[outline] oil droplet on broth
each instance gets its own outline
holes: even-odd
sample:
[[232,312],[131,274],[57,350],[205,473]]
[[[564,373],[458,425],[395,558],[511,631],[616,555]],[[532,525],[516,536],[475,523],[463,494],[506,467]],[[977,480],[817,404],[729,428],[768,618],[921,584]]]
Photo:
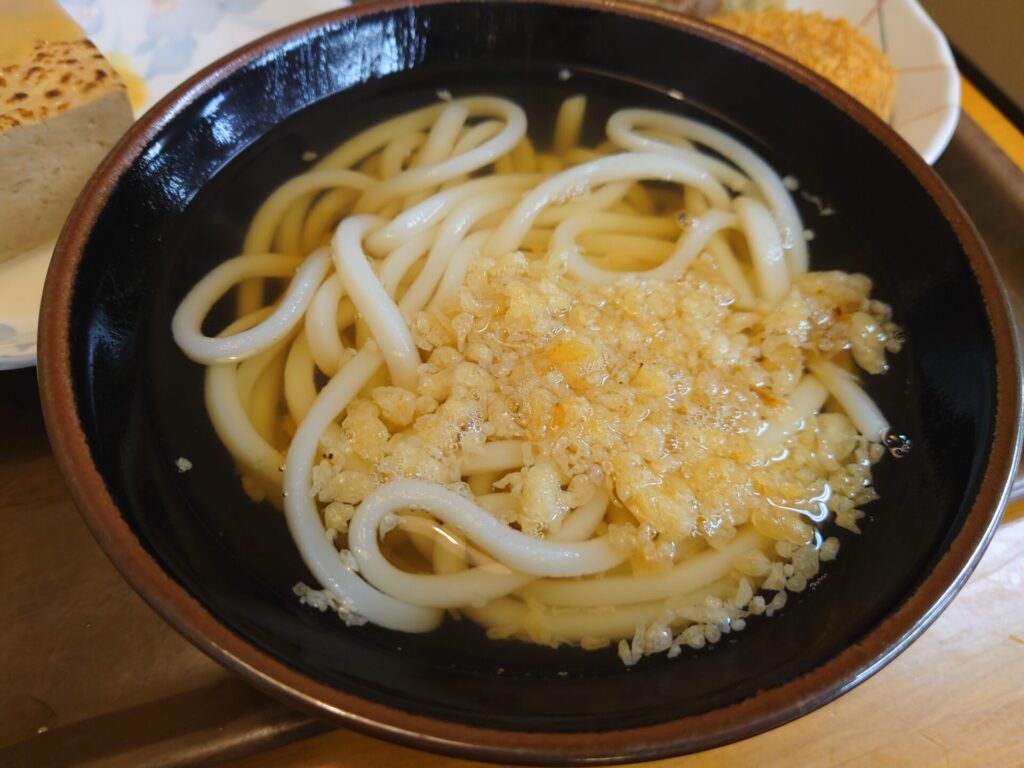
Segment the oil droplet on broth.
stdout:
[[887,433],[882,440],[883,445],[889,450],[890,454],[896,458],[901,458],[907,455],[910,451],[912,447],[912,440],[906,435],[898,433]]

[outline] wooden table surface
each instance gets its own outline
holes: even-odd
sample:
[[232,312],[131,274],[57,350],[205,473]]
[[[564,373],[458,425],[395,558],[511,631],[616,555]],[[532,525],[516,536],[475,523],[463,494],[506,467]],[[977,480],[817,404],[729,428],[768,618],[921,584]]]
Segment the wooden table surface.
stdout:
[[[885,669],[829,705],[791,723],[741,742],[695,755],[644,764],[662,768],[805,768],[937,766],[1024,766],[1024,502],[1010,508],[988,551],[964,590],[924,635]],[[400,747],[343,729],[234,763],[231,768],[319,768],[327,766],[373,768],[460,768],[483,764],[452,759]]]

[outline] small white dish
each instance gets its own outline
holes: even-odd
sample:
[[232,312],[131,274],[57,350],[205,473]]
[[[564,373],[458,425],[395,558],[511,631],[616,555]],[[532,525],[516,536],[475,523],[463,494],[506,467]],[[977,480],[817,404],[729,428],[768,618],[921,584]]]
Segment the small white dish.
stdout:
[[[146,89],[134,105],[140,115],[181,81],[236,48],[278,28],[316,14],[348,5],[338,0],[152,0],[146,3],[129,0],[61,0],[62,4],[117,67],[129,70],[143,81]],[[930,163],[935,162],[953,135],[960,109],[960,82],[950,48],[943,34],[915,0],[791,0],[785,5],[847,19],[864,30],[893,59],[898,71],[892,126]],[[38,249],[0,265],[0,370],[32,366],[36,364],[36,328],[44,278],[53,245]]]

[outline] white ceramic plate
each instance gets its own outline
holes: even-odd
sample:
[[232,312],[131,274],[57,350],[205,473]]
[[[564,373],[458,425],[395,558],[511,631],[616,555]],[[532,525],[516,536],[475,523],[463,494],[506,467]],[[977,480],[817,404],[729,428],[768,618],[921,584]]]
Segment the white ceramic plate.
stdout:
[[[61,0],[62,4],[117,66],[139,76],[145,85],[144,93],[134,100],[137,114],[148,109],[180,82],[233,49],[285,25],[316,14],[348,5],[347,0],[86,0]],[[930,164],[936,160],[950,140],[959,114],[959,79],[946,38],[914,0],[790,0],[789,7],[820,11],[827,16],[844,17],[863,29],[893,59],[897,69],[897,87],[892,125]],[[33,251],[0,266],[0,370],[32,366],[36,361],[36,327],[43,282],[53,246]]]

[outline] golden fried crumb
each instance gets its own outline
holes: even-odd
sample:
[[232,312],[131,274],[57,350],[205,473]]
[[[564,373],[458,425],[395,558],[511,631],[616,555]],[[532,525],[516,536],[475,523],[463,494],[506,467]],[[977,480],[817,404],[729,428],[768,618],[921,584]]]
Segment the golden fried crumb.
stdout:
[[820,14],[795,11],[766,11],[762,12],[737,12],[711,18],[714,23],[764,44],[796,60],[850,93],[884,119],[888,120],[891,114],[895,89],[895,68],[888,56],[877,48],[866,35],[844,19],[829,19]]

